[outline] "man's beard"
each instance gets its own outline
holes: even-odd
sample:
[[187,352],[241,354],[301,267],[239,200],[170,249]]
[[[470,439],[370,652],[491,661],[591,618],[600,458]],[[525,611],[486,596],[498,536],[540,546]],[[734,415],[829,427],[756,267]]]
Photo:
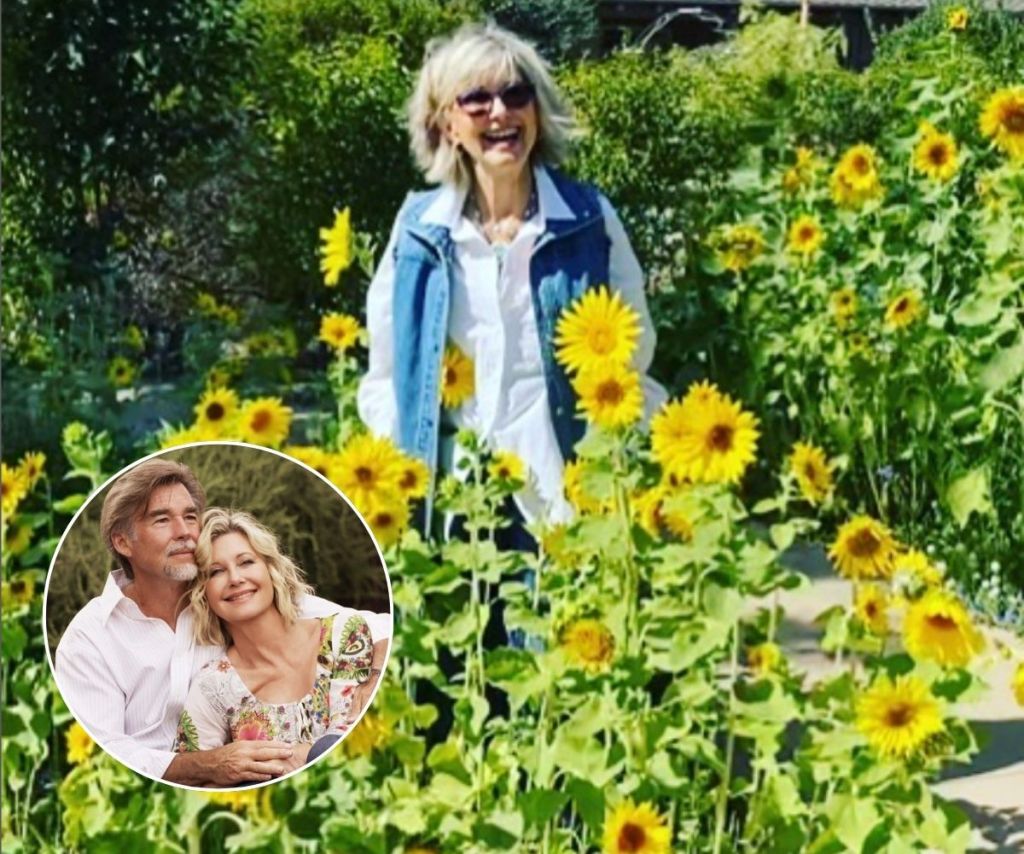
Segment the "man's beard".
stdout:
[[164,576],[174,581],[187,582],[194,580],[198,573],[198,566],[194,563],[186,564],[165,564],[163,571]]

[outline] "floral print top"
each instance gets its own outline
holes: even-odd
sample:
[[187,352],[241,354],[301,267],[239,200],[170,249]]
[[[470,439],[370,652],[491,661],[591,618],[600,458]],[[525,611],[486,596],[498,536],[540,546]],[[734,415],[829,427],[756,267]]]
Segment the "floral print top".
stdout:
[[212,661],[203,667],[192,683],[180,720],[173,749],[177,752],[207,750],[238,740],[272,740],[293,743],[311,743],[326,733],[344,733],[348,728],[347,721],[355,687],[369,678],[373,651],[370,630],[363,616],[344,612],[321,618],[321,644],[317,659],[317,673],[312,690],[300,700],[292,703],[266,703],[256,698],[248,689],[226,655]]

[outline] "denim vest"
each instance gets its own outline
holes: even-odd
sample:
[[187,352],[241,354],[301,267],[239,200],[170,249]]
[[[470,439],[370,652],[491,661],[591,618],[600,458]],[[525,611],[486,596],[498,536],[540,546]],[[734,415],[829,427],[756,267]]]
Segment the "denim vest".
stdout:
[[[421,216],[437,198],[438,190],[410,194],[398,217],[399,226],[394,252],[395,268],[393,305],[394,381],[398,414],[398,441],[403,450],[424,460],[433,472],[437,469],[442,361],[447,339],[449,307],[455,264],[453,243],[448,227],[420,222]],[[553,427],[564,460],[572,460],[574,446],[584,434],[585,422],[576,415],[576,395],[562,366],[555,361],[555,328],[562,310],[589,288],[608,283],[610,245],[597,191],[550,170],[555,187],[576,218],[572,220],[547,220],[544,231],[536,240],[530,263],[530,284]]]

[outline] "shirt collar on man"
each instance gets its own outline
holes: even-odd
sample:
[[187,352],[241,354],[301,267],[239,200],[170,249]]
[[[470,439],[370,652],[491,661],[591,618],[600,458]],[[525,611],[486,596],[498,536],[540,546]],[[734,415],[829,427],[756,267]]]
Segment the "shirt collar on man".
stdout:
[[[459,188],[452,184],[444,184],[439,188],[437,196],[419,218],[424,225],[439,225],[454,231],[461,221],[468,188]],[[538,196],[538,207],[541,220],[545,223],[549,220],[575,220],[575,215],[557,189],[547,169],[543,166],[534,166],[534,178]]]
[[109,574],[99,599],[102,607],[100,617],[105,624],[116,607],[122,603],[131,602],[124,594],[122,589],[132,582],[122,568],[113,571]]

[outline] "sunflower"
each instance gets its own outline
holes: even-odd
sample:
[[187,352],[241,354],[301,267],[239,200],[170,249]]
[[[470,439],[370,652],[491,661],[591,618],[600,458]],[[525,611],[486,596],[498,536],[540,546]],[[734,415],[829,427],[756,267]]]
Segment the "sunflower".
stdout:
[[928,122],[921,122],[920,136],[913,153],[913,165],[915,170],[938,182],[947,183],[956,173],[959,167],[956,141],[951,134],[941,132]]
[[410,509],[407,502],[398,498],[394,492],[383,496],[375,496],[370,499],[368,505],[360,508],[376,539],[382,548],[386,548],[398,541],[402,534],[408,526],[410,515]]
[[145,338],[144,334],[139,326],[135,324],[130,324],[124,330],[121,337],[122,342],[129,348],[137,352],[142,352],[145,348]]
[[796,163],[784,173],[782,181],[783,190],[791,194],[795,193],[804,185],[812,182],[817,166],[817,162],[813,150],[802,145],[796,149]]
[[408,500],[423,498],[426,494],[429,481],[429,470],[425,462],[418,458],[412,457],[404,457],[400,464],[400,470],[397,483],[399,492]]
[[195,407],[196,423],[200,428],[205,428],[217,435],[221,435],[227,431],[238,410],[239,402],[237,394],[231,389],[220,387],[211,387],[206,390]]
[[571,383],[578,396],[578,406],[589,421],[603,428],[614,429],[627,426],[639,420],[643,411],[643,397],[639,375],[636,371],[614,362],[602,362],[580,371]]
[[923,300],[920,292],[915,289],[905,289],[892,298],[888,303],[885,314],[885,325],[892,330],[898,330],[906,327],[913,323],[923,312]]
[[95,748],[95,743],[91,737],[78,722],[74,720],[66,732],[67,760],[70,764],[78,764],[86,761],[91,755]]
[[802,215],[793,222],[788,231],[787,247],[789,251],[807,258],[818,251],[825,239],[825,234],[818,220],[808,215]]
[[13,556],[17,556],[25,552],[31,543],[33,530],[31,526],[27,524],[19,522],[15,522],[5,539],[5,546],[8,553]]
[[615,639],[612,633],[600,620],[592,618],[582,618],[574,621],[563,628],[559,636],[559,644],[569,660],[591,673],[606,670],[614,659]]
[[350,209],[347,207],[335,214],[334,222],[330,229],[320,228],[319,233],[322,243],[320,250],[321,256],[320,269],[324,276],[325,286],[332,287],[338,284],[341,273],[351,265],[353,259]]
[[635,496],[632,507],[638,522],[652,536],[659,537],[666,530],[684,541],[689,540],[693,534],[693,527],[688,517],[673,506],[681,494],[680,489],[669,484],[662,483],[641,492]]
[[1014,674],[1011,685],[1016,700],[1019,705],[1024,706],[1024,662],[1020,662],[1017,667]]
[[33,576],[27,572],[22,572],[12,578],[7,585],[7,593],[11,603],[16,606],[30,604],[35,594],[35,582]]
[[319,334],[319,339],[332,347],[339,353],[343,353],[357,342],[361,331],[361,327],[358,320],[353,316],[342,313],[328,313],[322,317]]
[[856,727],[866,736],[871,748],[886,759],[905,759],[911,756],[931,738],[944,730],[941,704],[932,694],[927,684],[916,676],[904,675],[892,680],[887,676],[880,676],[863,695],[857,705]]
[[839,573],[845,577],[853,580],[891,577],[893,564],[896,554],[896,544],[886,526],[865,514],[855,517],[840,528],[829,552],[829,556],[837,566]]
[[108,380],[114,387],[119,388],[130,386],[134,382],[136,374],[136,369],[132,362],[123,356],[115,356],[109,362],[107,368],[107,376]]
[[855,290],[849,287],[845,287],[831,293],[829,300],[830,310],[838,326],[844,327],[855,314],[857,309],[857,296]]
[[27,452],[19,462],[18,469],[27,486],[27,489],[31,490],[45,473],[46,455],[41,452]]
[[669,854],[671,847],[671,831],[663,817],[648,803],[634,804],[633,800],[626,800],[618,805],[615,809],[606,811],[603,836],[603,854]]
[[560,316],[556,328],[557,360],[570,372],[582,370],[603,362],[625,365],[631,360],[640,332],[639,314],[625,302],[620,293],[611,291],[605,286],[588,291]]
[[282,452],[308,466],[327,479],[333,482],[337,474],[337,455],[328,452],[316,446],[289,445],[282,448]]
[[241,812],[257,805],[260,793],[258,790],[242,790],[240,791],[216,792],[208,793],[207,797],[210,803],[230,808],[234,812]]
[[976,628],[967,610],[956,596],[946,591],[934,588],[927,591],[923,597],[910,605],[904,623],[904,643],[911,656],[917,660],[933,660],[944,666],[961,667],[967,665],[973,657],[984,649],[985,643],[983,636]]
[[948,10],[946,18],[947,30],[954,32],[961,32],[967,29],[970,16],[968,10],[962,6],[957,6]]
[[926,554],[916,549],[911,549],[895,557],[894,568],[895,572],[903,572],[914,577],[923,585],[927,587],[934,587],[942,585],[943,575],[939,568],[930,560]]
[[352,758],[369,755],[375,750],[385,745],[392,734],[392,727],[378,714],[372,711],[367,711],[354,728],[348,733],[343,743],[343,749],[346,755]]
[[987,101],[980,116],[979,122],[981,133],[992,140],[995,145],[1015,160],[1024,159],[1024,86],[1015,86],[996,91]]
[[388,438],[376,436],[370,433],[363,433],[352,438],[337,456],[335,483],[348,498],[361,508],[369,508],[374,500],[393,503],[391,496],[400,492],[399,484],[403,471],[403,460],[398,450]]
[[763,233],[756,226],[748,224],[738,224],[724,228],[713,240],[713,247],[720,262],[725,269],[738,273],[748,269],[765,250],[766,242]]
[[772,642],[765,642],[747,648],[746,653],[747,664],[756,675],[763,676],[778,670],[783,661],[782,651],[778,645]]
[[162,434],[160,438],[160,449],[166,449],[192,443],[213,440],[222,437],[209,428],[194,424],[188,427],[170,431]]
[[2,491],[2,513],[5,518],[12,515],[29,490],[29,485],[25,478],[21,468],[15,468],[3,463],[0,467],[0,491]]
[[593,497],[584,489],[583,480],[585,465],[584,461],[577,459],[566,464],[563,471],[563,483],[566,497],[577,512],[587,514],[600,514],[610,511],[613,507],[612,499],[598,500]]
[[715,384],[707,380],[703,380],[698,382],[693,382],[688,388],[685,395],[682,400],[682,404],[687,407],[698,407],[706,405],[714,401],[719,401],[724,397]]
[[875,635],[884,635],[888,633],[889,626],[888,611],[890,603],[886,590],[878,584],[865,584],[857,587],[854,608],[855,615],[866,628]]
[[490,478],[497,480],[523,483],[526,479],[526,469],[524,463],[515,453],[508,451],[498,451],[493,456],[487,468]]
[[832,197],[836,204],[843,207],[860,208],[866,202],[882,195],[883,191],[878,172],[877,156],[873,148],[866,144],[858,144],[847,150],[832,173],[831,184]]
[[828,498],[833,489],[833,484],[831,470],[823,450],[811,444],[797,442],[789,459],[791,471],[795,476],[802,494],[810,504],[820,504]]
[[715,482],[738,483],[750,463],[755,459],[755,449],[758,436],[757,420],[726,395],[698,404],[688,405],[684,402],[668,402],[652,420],[651,429],[652,452],[665,472],[697,482]]
[[453,409],[462,405],[475,392],[475,379],[473,362],[469,358],[458,346],[451,344],[445,350],[442,367],[441,395],[443,404],[446,408]]
[[279,446],[289,435],[293,411],[277,397],[264,397],[244,402],[238,414],[238,431],[243,441],[266,446]]

